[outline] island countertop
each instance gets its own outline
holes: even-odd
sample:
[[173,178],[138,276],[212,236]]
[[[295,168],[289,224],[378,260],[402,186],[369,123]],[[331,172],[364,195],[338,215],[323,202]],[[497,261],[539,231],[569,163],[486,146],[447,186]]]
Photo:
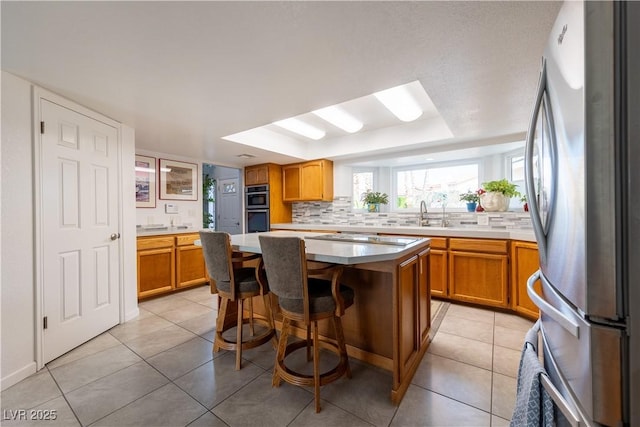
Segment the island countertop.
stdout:
[[340,264],[359,264],[373,262],[393,260],[404,256],[413,252],[420,247],[426,247],[431,240],[427,238],[418,238],[404,246],[399,246],[386,244],[366,243],[343,241],[316,240],[312,237],[322,236],[326,233],[290,231],[271,231],[273,232],[251,233],[231,236],[231,242],[234,249],[242,252],[261,253],[258,235],[285,236],[294,236],[304,238],[308,260]]
[[328,224],[284,223],[271,224],[271,230],[296,230],[300,231],[305,230],[359,233],[375,233],[401,235],[408,235],[430,237],[449,237],[472,238],[509,239],[536,242],[536,240],[532,230],[524,229],[506,229],[484,228],[456,227],[441,227],[427,226],[423,227],[413,226],[407,226],[389,227],[358,225]]

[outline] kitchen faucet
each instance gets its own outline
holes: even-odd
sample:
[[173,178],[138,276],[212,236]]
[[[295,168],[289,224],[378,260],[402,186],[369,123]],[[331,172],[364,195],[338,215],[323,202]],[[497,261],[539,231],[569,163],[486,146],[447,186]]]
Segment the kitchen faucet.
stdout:
[[419,226],[427,226],[429,225],[429,221],[427,217],[426,218],[427,212],[427,208],[426,203],[423,199],[420,204],[420,215]]

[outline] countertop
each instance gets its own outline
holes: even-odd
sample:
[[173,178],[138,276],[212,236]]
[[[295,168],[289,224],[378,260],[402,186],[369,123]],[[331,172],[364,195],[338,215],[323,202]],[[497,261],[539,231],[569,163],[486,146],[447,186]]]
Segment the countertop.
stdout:
[[362,243],[308,239],[308,237],[321,235],[325,233],[287,231],[271,231],[271,232],[231,235],[231,242],[234,250],[253,253],[261,253],[258,235],[295,236],[306,238],[305,243],[307,255],[307,259],[314,261],[348,265],[372,262],[386,261],[400,258],[426,246],[431,240],[427,238],[420,238],[404,246],[398,246],[383,244]]
[[185,228],[181,227],[169,227],[164,228],[160,229],[160,228],[151,229],[137,228],[137,237],[150,236],[158,236],[172,234],[198,233],[201,229],[190,227]]
[[302,231],[306,230],[323,231],[333,231],[359,233],[378,233],[404,235],[413,235],[429,237],[447,237],[507,239],[537,242],[532,230],[516,230],[482,228],[442,227],[435,227],[431,226],[421,227],[401,227],[359,226],[316,224],[282,223],[278,224],[271,224],[271,229],[286,230],[293,230]]

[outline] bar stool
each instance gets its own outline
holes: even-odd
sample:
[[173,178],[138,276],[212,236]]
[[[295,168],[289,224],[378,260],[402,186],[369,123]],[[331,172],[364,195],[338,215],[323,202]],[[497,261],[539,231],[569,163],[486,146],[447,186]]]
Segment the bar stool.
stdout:
[[[262,261],[255,267],[242,267],[243,262],[260,258],[259,254],[244,256],[239,253],[233,253],[229,234],[224,232],[201,231],[200,236],[207,271],[213,282],[211,283],[212,293],[215,293],[216,287],[221,300],[216,325],[216,332],[212,351],[217,352],[221,349],[236,351],[236,371],[241,368],[242,351],[256,347],[272,339],[275,349],[277,342],[272,313],[268,286],[260,276],[262,269]],[[236,337],[235,341],[226,339],[222,334],[234,326],[225,328],[225,320],[230,302],[237,302],[237,308]],[[266,318],[254,318],[252,297],[263,296]],[[250,338],[243,341],[243,324],[249,324]],[[255,336],[254,323],[264,326],[266,330]],[[243,318],[244,300],[248,301],[249,318]]]
[[[282,380],[294,385],[314,386],[315,404],[316,412],[320,412],[320,386],[333,382],[345,375],[351,379],[351,372],[343,332],[341,318],[345,311],[354,301],[354,293],[352,289],[339,283],[343,267],[335,266],[313,270],[307,268],[305,244],[303,240],[297,237],[260,236],[259,239],[266,273],[271,290],[278,298],[283,320],[274,369],[272,385],[277,388]],[[307,350],[307,360],[310,360],[310,347],[313,347],[313,376],[297,372],[286,366],[285,360],[288,355],[304,346]],[[331,350],[339,356],[339,362],[334,368],[321,374],[319,370],[319,348]],[[334,325],[336,341],[318,337],[318,320],[331,319]],[[288,337],[291,332],[291,321],[303,323],[307,330],[307,340],[288,343]],[[324,274],[332,272],[332,281],[310,277],[309,275]],[[313,324],[313,340],[310,339],[310,329]]]

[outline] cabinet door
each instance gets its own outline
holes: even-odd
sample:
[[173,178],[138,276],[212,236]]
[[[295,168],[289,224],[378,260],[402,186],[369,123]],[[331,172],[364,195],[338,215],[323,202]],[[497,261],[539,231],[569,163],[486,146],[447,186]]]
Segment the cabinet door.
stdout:
[[301,184],[300,165],[288,165],[282,167],[283,181],[283,201],[297,201],[301,199]]
[[255,166],[252,166],[245,168],[245,186],[253,185],[268,184],[269,178],[268,165],[259,165]]
[[206,283],[207,279],[206,269],[201,247],[192,245],[188,246],[180,246],[176,248],[176,270],[177,274],[176,279],[176,286],[177,288]]
[[323,162],[319,161],[315,161],[311,162],[308,162],[302,165],[300,169],[301,179],[301,198],[304,200],[322,200],[324,197],[324,185]]
[[445,250],[431,249],[429,260],[429,271],[431,294],[433,296],[444,297],[448,297],[448,268],[447,270],[448,262],[448,252]]
[[512,261],[511,272],[512,294],[512,308],[516,311],[532,319],[537,319],[539,315],[539,310],[530,299],[527,293],[527,280],[539,267],[539,257],[536,243],[513,241],[511,248],[511,257]]
[[429,260],[430,254],[430,250],[426,250],[418,254],[419,273],[418,288],[419,327],[419,334],[421,343],[428,339],[431,322],[430,275],[430,264]]
[[451,251],[449,259],[449,284],[450,296],[455,299],[499,307],[508,307],[508,255]]
[[137,275],[138,297],[142,298],[163,293],[170,292],[175,286],[175,252],[173,246],[164,248],[139,250],[137,252]]
[[418,325],[419,314],[418,301],[418,292],[419,268],[418,257],[414,256],[398,266],[398,275],[399,279],[398,288],[399,295],[397,295],[399,331],[399,358],[400,378],[404,377],[417,356],[420,343]]

